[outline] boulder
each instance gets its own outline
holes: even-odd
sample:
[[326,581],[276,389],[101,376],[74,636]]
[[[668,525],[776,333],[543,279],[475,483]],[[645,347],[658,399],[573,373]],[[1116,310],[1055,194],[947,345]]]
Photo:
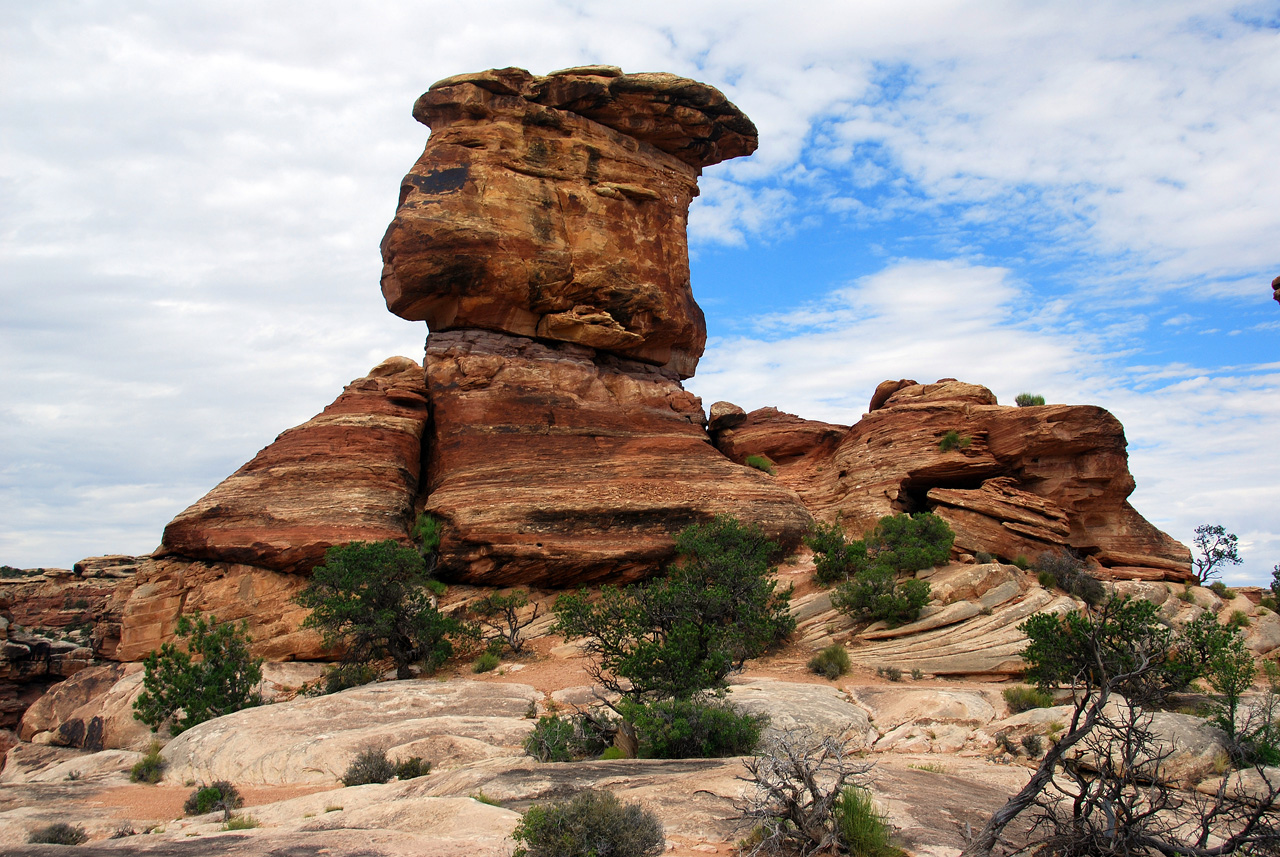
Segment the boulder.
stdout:
[[285,432],[250,461],[167,524],[157,558],[181,558],[248,565],[281,572],[309,572],[331,546],[352,541],[396,540],[408,544],[421,466],[422,439],[429,416],[421,366],[409,358],[392,357],[377,365],[367,376],[353,381],[325,411],[303,424]]
[[829,454],[848,430],[848,426],[804,419],[771,407],[754,410],[736,425],[722,423],[719,431],[713,430],[715,444],[727,457],[741,463],[750,455],[763,455],[778,465],[783,466],[821,450]]
[[856,747],[867,746],[871,731],[867,713],[852,703],[838,688],[828,685],[791,683],[769,679],[755,679],[731,685],[728,698],[737,709],[754,714],[763,714],[769,717],[769,732],[804,729],[819,735],[829,735],[851,740]]
[[[1126,501],[1135,486],[1127,467],[1126,443],[1121,423],[1100,407],[1059,405],[1002,408],[987,388],[946,379],[932,385],[889,383],[877,392],[877,407],[849,430],[833,451],[805,473],[803,481],[787,481],[819,519],[839,519],[849,533],[859,535],[884,515],[930,510],[947,520],[956,533],[956,554],[992,553],[1006,560],[1069,547],[1088,556],[1113,577],[1139,577],[1182,581],[1190,579],[1190,551],[1141,517]],[[961,446],[943,451],[940,441],[952,430],[963,440]]]
[[480,585],[576,586],[596,582],[622,583],[650,576],[674,557],[674,534],[690,524],[724,513],[758,525],[787,550],[796,546],[811,520],[796,494],[759,471],[732,463],[709,444],[699,399],[684,390],[671,372],[576,345],[470,330],[430,334],[426,362],[433,415],[425,508],[445,522],[439,572],[449,579]]
[[579,344],[666,367],[682,377],[691,376],[705,344],[705,320],[691,292],[686,233],[688,211],[702,167],[755,151],[756,130],[749,119],[712,87],[670,74],[624,74],[614,68],[588,67],[539,76],[514,68],[454,76],[437,83],[414,104],[414,117],[433,129],[423,154],[402,183],[399,208],[382,241],[382,291],[390,311],[406,319],[426,321],[433,332],[473,328]]

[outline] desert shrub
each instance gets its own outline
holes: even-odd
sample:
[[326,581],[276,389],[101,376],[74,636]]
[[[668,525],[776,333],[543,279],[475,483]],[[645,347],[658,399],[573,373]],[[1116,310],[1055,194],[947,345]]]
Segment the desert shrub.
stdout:
[[[1042,585],[1053,586],[1092,605],[1099,604],[1106,594],[1105,586],[1087,572],[1085,561],[1066,551],[1052,551],[1041,554],[1034,566],[1038,573],[1038,579]],[[1052,584],[1046,584],[1046,579],[1051,580]]]
[[893,571],[883,566],[876,566],[864,572],[854,579],[839,586],[832,594],[831,600],[833,607],[857,619],[872,621],[882,620],[895,625],[909,622],[915,619],[930,597],[931,587],[927,581],[910,579],[898,582]]
[[173,715],[182,712],[170,728],[175,735],[200,723],[260,703],[256,688],[261,680],[262,659],[251,656],[247,623],[217,625],[216,617],[195,614],[178,618],[175,631],[185,644],[184,648],[169,642],[147,655],[144,661],[144,690],[134,702],[134,717],[156,730]]
[[865,541],[861,540],[847,541],[843,530],[838,523],[829,525],[817,523],[804,540],[815,553],[815,577],[818,582],[829,585],[851,579],[871,565]]
[[[536,619],[540,611],[540,607],[537,603],[527,615],[522,615],[522,611],[529,605],[528,592],[523,590],[517,590],[506,594],[492,593],[478,600],[471,608],[479,618],[480,623],[495,633],[496,637],[491,640],[491,652],[493,642],[509,647],[513,652],[520,653],[525,643],[521,632]],[[494,654],[500,654],[500,648]]]
[[776,468],[774,462],[766,456],[761,454],[752,454],[745,457],[744,464],[771,475],[776,475]]
[[663,578],[621,590],[610,586],[602,587],[600,600],[591,602],[584,593],[561,596],[554,607],[557,620],[554,630],[569,639],[586,638],[585,651],[595,658],[588,666],[593,678],[609,689],[636,700],[683,697],[726,686],[726,677],[794,631],[795,621],[788,611],[790,589],[778,592],[769,561],[779,548],[755,525],[745,525],[730,517],[720,516],[709,523],[690,526],[676,535],[678,561]]
[[152,741],[146,754],[131,768],[130,779],[133,782],[156,784],[162,779],[163,773],[167,764],[160,754],[161,746],[158,741]]
[[1280,604],[1274,596],[1268,595],[1263,595],[1259,601],[1259,607],[1275,612],[1280,608]]
[[254,817],[250,815],[240,815],[229,818],[222,827],[222,830],[227,831],[255,829],[260,826],[260,822]]
[[996,558],[990,553],[984,551],[980,551],[975,554],[975,562],[978,564],[988,564],[994,562]]
[[1178,598],[1185,603],[1195,603],[1195,598],[1194,594],[1191,590],[1190,583],[1184,587],[1183,591],[1178,594]]
[[1054,703],[1052,694],[1034,687],[1020,685],[1006,688],[1002,691],[1002,695],[1010,709],[1011,713],[1015,714],[1034,709],[1053,707]]
[[971,444],[972,438],[962,435],[957,430],[948,430],[939,441],[938,446],[939,450],[943,452],[967,448]]
[[876,564],[901,572],[914,572],[944,563],[949,557],[954,541],[954,534],[945,520],[930,512],[924,512],[911,515],[894,515],[881,518],[866,540],[867,547]]
[[481,673],[491,671],[497,668],[500,663],[500,658],[497,654],[490,651],[486,651],[476,658],[472,665],[472,671],[475,673]]
[[662,825],[656,815],[637,804],[624,804],[608,791],[584,790],[569,800],[531,806],[512,833],[512,838],[519,844],[512,857],[655,857],[662,853],[665,844]]
[[348,787],[369,784],[379,784],[388,782],[395,773],[395,766],[387,757],[385,750],[371,747],[360,751],[351,763],[342,777],[343,784]]
[[1027,393],[1019,393],[1015,398],[1015,404],[1019,407],[1041,406],[1045,404],[1045,399],[1042,395]]
[[840,842],[852,857],[891,857],[902,852],[890,844],[890,826],[885,815],[879,811],[869,790],[858,786],[844,786],[835,804],[833,812],[836,832]]
[[568,762],[596,756],[603,752],[611,743],[615,724],[604,716],[585,712],[563,718],[558,714],[542,715],[522,744],[525,752],[541,762]]
[[1021,570],[1027,570],[1030,566],[1029,560],[1023,555],[1017,555],[1010,563]]
[[1249,627],[1251,623],[1247,615],[1242,609],[1233,610],[1226,624],[1229,628],[1240,629]]
[[48,844],[73,846],[82,844],[88,837],[83,828],[65,823],[56,823],[33,831],[29,836],[27,842],[33,844]]
[[766,716],[739,712],[724,700],[706,696],[646,703],[622,702],[619,713],[634,726],[638,740],[638,755],[643,758],[715,758],[744,755],[754,751],[768,720]]
[[296,596],[296,602],[312,610],[303,626],[321,630],[326,645],[344,649],[344,665],[361,665],[386,657],[395,663],[398,679],[410,678],[409,664],[420,661],[428,670],[437,668],[453,654],[453,639],[476,636],[476,629],[437,610],[426,587],[428,575],[427,563],[420,552],[388,540],[380,542],[355,542],[332,547],[325,553],[325,562],[314,569],[306,587]]
[[839,644],[832,644],[813,656],[808,662],[808,668],[813,672],[833,680],[847,673],[851,667],[851,663],[847,650]]
[[379,677],[379,671],[373,666],[366,664],[340,664],[326,670],[323,679],[323,692],[329,694],[374,682]]
[[414,779],[427,775],[430,771],[431,763],[417,756],[413,756],[396,763],[393,769],[393,775],[400,780]]
[[1023,736],[1020,740],[1020,745],[1029,758],[1038,758],[1043,752],[1043,740],[1039,735],[1031,734]]
[[1224,582],[1220,580],[1216,580],[1209,584],[1208,588],[1221,598],[1227,600],[1234,598],[1234,592],[1227,587]]
[[198,788],[191,793],[184,803],[183,810],[186,815],[201,815],[221,809],[229,817],[230,810],[243,806],[243,799],[234,785],[228,781],[220,780],[206,786]]

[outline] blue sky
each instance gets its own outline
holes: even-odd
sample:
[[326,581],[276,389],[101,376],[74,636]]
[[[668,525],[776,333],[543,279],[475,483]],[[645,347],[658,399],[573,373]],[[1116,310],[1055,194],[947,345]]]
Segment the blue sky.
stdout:
[[578,2],[196,3],[56,1],[0,5],[0,563],[65,567],[84,555],[152,550],[166,522],[287,428],[308,418],[386,355],[420,356],[425,329],[387,314],[378,291],[378,241],[393,213],[400,179],[419,155],[428,130],[410,119],[412,101],[435,80],[459,72],[514,64],[538,73],[593,62],[684,74],[721,87],[761,128],[757,155],[708,169],[690,219],[695,293],[708,316],[710,347],[689,387],[702,397],[848,423],[856,420],[881,379],[955,377],[989,386],[1007,403],[1020,391],[1110,408],[1125,424],[1138,488],[1131,501],[1148,518],[1186,542],[1198,523],[1219,523],[1240,535],[1245,564],[1226,573],[1228,583],[1264,583],[1280,557],[1280,354],[1280,310],[1267,285],[1279,272],[1280,4],[1203,2],[1041,4],[1016,2],[608,3]]

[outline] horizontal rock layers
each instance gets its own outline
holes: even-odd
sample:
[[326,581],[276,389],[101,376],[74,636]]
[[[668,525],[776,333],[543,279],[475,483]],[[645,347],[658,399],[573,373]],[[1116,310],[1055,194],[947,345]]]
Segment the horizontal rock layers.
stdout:
[[416,103],[413,116],[433,129],[422,156],[403,181],[398,211],[383,240],[382,290],[389,310],[406,319],[427,321],[433,331],[475,328],[577,343],[670,368],[684,378],[692,375],[706,338],[704,317],[691,292],[686,235],[687,214],[702,167],[755,151],[757,129],[715,88],[670,74],[627,74],[604,66],[567,70],[540,78],[513,68],[452,77],[434,84]]
[[623,583],[648,576],[673,557],[673,533],[688,525],[725,513],[758,525],[788,548],[797,544],[810,519],[796,494],[760,472],[731,462],[709,443],[699,400],[684,390],[670,371],[570,344],[552,344],[482,331],[434,332],[428,340],[426,367],[433,414],[426,493],[426,509],[447,521],[441,552],[443,574],[466,582],[493,585],[569,586],[595,582]]
[[428,415],[422,368],[410,358],[398,357],[385,360],[365,377],[352,382],[336,400],[310,421],[285,432],[250,461],[178,516],[165,529],[159,555],[250,565],[283,572],[307,572],[322,559],[329,546],[348,542],[394,539],[407,543],[421,468],[421,446]]

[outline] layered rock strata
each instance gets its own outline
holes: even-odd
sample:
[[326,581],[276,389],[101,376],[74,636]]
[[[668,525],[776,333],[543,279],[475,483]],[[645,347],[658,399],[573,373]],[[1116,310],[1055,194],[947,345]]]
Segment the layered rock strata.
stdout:
[[701,168],[754,151],[758,137],[752,122],[713,87],[669,74],[624,74],[615,67],[595,66],[537,76],[512,68],[455,76],[437,83],[415,103],[414,117],[433,129],[423,154],[403,182],[398,211],[384,238],[382,288],[389,310],[406,319],[427,321],[433,331],[475,328],[580,344],[667,367],[683,377],[691,376],[705,344],[705,322],[691,292],[686,235],[687,213]]
[[395,357],[384,361],[363,378],[353,381],[333,403],[310,421],[285,432],[250,461],[173,520],[165,529],[158,556],[250,565],[283,572],[307,572],[322,559],[328,547],[346,542],[394,539],[407,543],[421,468],[422,439],[429,416],[421,366],[409,358]]
[[795,493],[761,472],[732,463],[708,442],[700,401],[682,388],[673,372],[571,344],[548,344],[524,338],[473,330],[431,334],[425,363],[433,412],[425,507],[446,522],[441,561],[442,574],[465,582],[492,585],[568,586],[596,582],[624,583],[650,575],[674,556],[673,534],[686,525],[726,513],[758,525],[788,548],[796,545],[811,520]]

